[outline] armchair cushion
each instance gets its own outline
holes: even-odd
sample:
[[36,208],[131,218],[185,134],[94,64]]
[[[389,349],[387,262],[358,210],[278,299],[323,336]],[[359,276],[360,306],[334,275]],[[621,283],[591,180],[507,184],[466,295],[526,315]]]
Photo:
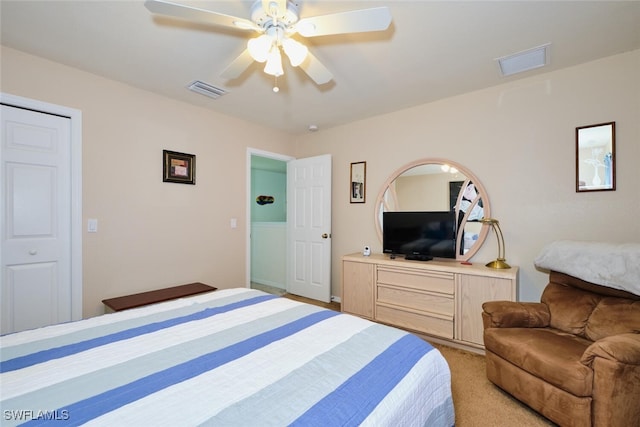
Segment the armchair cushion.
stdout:
[[579,289],[561,283],[550,282],[545,289],[540,301],[548,306],[550,314],[550,326],[565,332],[583,337],[586,337],[585,332],[586,325],[589,318],[594,309],[603,297],[596,294],[585,292]]
[[640,334],[640,301],[634,301],[622,298],[604,297],[595,308],[589,319],[585,329],[586,337],[593,341],[597,341],[608,336],[613,335],[631,333]]
[[592,391],[593,370],[580,361],[582,356],[591,343],[589,340],[551,328],[489,328],[484,331],[485,346],[493,353],[537,378],[542,378],[552,385],[576,396],[590,396]]
[[500,327],[504,328],[515,327],[545,327],[549,326],[550,315],[547,306],[541,303],[505,301],[492,301],[483,303],[483,319],[484,327]]

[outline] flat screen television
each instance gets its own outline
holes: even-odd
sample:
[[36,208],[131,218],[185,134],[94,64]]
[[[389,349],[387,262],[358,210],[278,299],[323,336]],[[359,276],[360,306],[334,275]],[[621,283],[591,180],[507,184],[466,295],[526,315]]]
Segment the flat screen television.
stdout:
[[404,211],[400,212],[383,212],[383,252],[389,254],[393,257],[400,255],[407,259],[424,260],[429,260],[435,257],[442,258],[456,258],[456,224],[454,211]]

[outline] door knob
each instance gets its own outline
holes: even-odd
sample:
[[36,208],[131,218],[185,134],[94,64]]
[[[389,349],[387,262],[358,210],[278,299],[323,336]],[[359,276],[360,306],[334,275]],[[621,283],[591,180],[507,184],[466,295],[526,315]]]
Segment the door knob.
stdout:
[[323,233],[321,237],[324,239],[327,239],[329,236],[329,234],[325,233]]
[[37,254],[37,250],[33,249],[29,251],[30,256],[31,255],[35,255]]

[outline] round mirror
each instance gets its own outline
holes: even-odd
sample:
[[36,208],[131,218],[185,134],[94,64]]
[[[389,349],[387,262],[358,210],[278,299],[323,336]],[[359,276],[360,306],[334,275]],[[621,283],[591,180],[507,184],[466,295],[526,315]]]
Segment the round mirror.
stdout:
[[457,219],[456,260],[467,261],[478,251],[487,235],[488,227],[483,227],[479,220],[490,215],[489,199],[484,188],[475,175],[461,165],[446,159],[429,158],[416,161],[399,168],[383,185],[376,201],[376,215],[375,222],[379,239],[382,241],[383,222],[383,211],[447,211],[454,210]]

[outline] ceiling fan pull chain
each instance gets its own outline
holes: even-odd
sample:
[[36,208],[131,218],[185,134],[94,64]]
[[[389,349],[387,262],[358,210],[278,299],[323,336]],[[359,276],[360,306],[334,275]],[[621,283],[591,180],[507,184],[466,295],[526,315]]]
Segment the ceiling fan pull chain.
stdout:
[[277,27],[278,25],[278,10],[277,5],[275,2],[271,2],[269,6],[269,10],[268,12],[272,19],[273,25]]
[[277,84],[278,75],[274,76],[274,84],[273,91],[274,93],[278,93],[279,92],[279,88]]

